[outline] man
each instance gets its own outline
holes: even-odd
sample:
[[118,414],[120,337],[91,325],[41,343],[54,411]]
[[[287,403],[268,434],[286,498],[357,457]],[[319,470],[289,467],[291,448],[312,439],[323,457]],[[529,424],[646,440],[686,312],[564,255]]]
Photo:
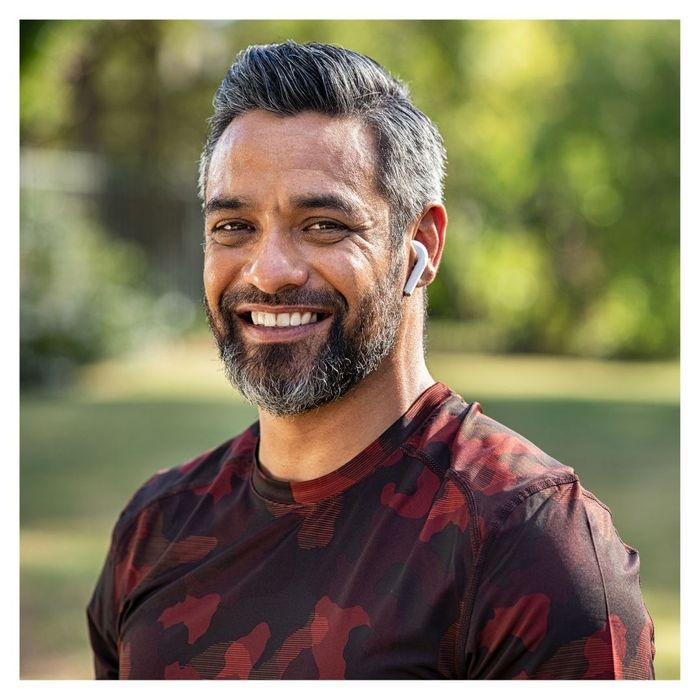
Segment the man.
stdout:
[[119,518],[105,567],[87,613],[98,678],[184,679],[653,678],[653,630],[639,591],[638,554],[620,541],[605,507],[581,487],[574,473],[431,378],[424,361],[425,288],[435,276],[443,250],[447,218],[442,201],[444,150],[436,126],[410,103],[406,90],[371,59],[336,46],[286,44],[250,47],[237,58],[216,94],[210,135],[201,159],[200,184],[205,216],[205,307],[229,379],[259,410],[259,421],[240,436],[177,468],[158,473],[139,490]]

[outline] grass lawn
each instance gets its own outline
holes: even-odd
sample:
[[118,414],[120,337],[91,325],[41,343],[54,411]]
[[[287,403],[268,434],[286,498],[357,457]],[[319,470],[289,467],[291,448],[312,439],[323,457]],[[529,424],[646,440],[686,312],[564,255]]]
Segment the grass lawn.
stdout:
[[[255,412],[232,392],[224,382],[208,343],[198,341],[91,368],[76,389],[61,395],[23,395],[21,405],[21,677],[26,678],[90,678],[92,673],[84,611],[107,549],[110,532],[117,515],[135,489],[158,468],[172,466],[232,436],[255,419]],[[489,358],[484,356],[434,353],[429,357],[432,373],[471,400],[479,400],[486,413],[524,434],[553,456],[575,467],[585,486],[611,507],[620,536],[642,553],[642,588],[656,627],[657,677],[679,678],[679,436],[678,367],[674,364],[623,364],[543,358]]]

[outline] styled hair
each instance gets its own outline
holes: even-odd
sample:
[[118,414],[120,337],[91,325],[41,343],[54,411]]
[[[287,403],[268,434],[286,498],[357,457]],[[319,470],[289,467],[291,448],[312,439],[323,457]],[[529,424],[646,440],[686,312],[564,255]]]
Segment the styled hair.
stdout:
[[393,234],[400,239],[408,225],[421,213],[427,203],[442,201],[445,164],[445,149],[439,132],[429,118],[411,103],[407,87],[369,57],[338,46],[315,43],[299,44],[291,40],[279,44],[253,45],[239,53],[218,89],[213,100],[214,113],[209,121],[210,131],[200,159],[199,174],[199,196],[204,199],[211,156],[219,139],[233,119],[253,110],[263,110],[286,116],[312,111],[333,116],[358,118],[372,130],[376,145],[376,186],[390,206]]

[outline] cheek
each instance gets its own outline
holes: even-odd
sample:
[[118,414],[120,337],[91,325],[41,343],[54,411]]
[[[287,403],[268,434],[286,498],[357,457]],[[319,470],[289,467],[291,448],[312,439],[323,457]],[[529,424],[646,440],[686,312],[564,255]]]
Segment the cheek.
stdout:
[[357,249],[350,254],[341,250],[337,256],[329,256],[324,262],[327,277],[337,284],[338,288],[356,294],[363,294],[375,287],[379,283],[383,283],[386,275],[386,268],[381,257],[370,250]]
[[218,302],[222,294],[231,283],[236,272],[237,266],[235,261],[229,256],[225,255],[218,251],[216,252],[207,251],[205,254],[203,272],[203,279],[205,294],[210,307],[214,310],[218,308]]

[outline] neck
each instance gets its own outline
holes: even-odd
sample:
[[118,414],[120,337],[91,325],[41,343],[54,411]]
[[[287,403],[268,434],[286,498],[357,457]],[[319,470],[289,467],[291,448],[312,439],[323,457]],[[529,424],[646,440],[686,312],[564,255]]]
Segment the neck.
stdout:
[[383,361],[379,368],[341,398],[312,411],[292,416],[275,416],[260,410],[260,434],[259,459],[262,466],[275,478],[287,481],[305,481],[323,476],[337,469],[362,451],[403,415],[421,394],[434,383],[425,364],[420,342],[406,344],[399,342],[398,347],[413,347],[409,353],[394,352]]

